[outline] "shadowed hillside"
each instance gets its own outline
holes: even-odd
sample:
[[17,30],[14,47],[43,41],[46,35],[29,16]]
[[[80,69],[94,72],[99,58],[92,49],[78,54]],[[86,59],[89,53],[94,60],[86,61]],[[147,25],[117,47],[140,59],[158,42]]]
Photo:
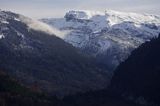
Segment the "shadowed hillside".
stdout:
[[114,76],[111,82],[111,90],[112,90],[125,98],[142,104],[151,105],[155,106],[156,104],[160,104],[160,100],[159,102],[160,96],[160,71],[160,36],[157,38],[153,39],[149,42],[147,42],[143,44],[137,49],[133,51],[131,55],[125,62],[121,63],[115,72]]
[[57,105],[58,101],[58,99],[54,97],[50,97],[45,95],[41,93],[36,91],[36,92],[31,89],[29,89],[20,84],[17,80],[12,78],[5,73],[4,71],[0,70],[0,106],[46,106]]

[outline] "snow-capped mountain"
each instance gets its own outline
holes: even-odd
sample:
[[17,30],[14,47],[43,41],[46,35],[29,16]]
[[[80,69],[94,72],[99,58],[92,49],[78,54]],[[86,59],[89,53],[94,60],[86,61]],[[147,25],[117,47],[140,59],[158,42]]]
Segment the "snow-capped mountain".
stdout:
[[17,80],[24,85],[28,87],[36,86],[41,91],[53,95],[57,95],[62,96],[78,92],[84,92],[90,90],[101,89],[107,86],[110,79],[109,74],[106,69],[99,66],[93,59],[86,55],[84,55],[71,45],[65,42],[61,39],[55,36],[55,32],[57,36],[64,34],[54,29],[43,23],[29,18],[21,15],[6,11],[0,11],[0,69],[6,72],[10,76]]
[[54,18],[42,19],[40,20],[50,25],[59,29],[67,35],[63,36],[59,36],[67,42],[78,48],[79,48],[84,52],[91,55],[96,57],[100,62],[105,63],[108,67],[108,68],[112,70],[113,69],[122,61],[127,58],[131,51],[136,48],[141,44],[149,40],[154,37],[158,36],[158,34],[160,31],[160,17],[152,15],[144,14],[129,13],[119,12],[111,10],[107,10],[103,12],[87,11],[71,11],[67,12],[64,18]]

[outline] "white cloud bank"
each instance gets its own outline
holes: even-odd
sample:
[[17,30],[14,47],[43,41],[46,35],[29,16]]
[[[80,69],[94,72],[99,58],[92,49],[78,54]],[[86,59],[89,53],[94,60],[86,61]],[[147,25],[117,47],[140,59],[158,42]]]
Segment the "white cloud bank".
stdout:
[[30,28],[28,29],[31,29],[44,32],[50,35],[54,35],[58,37],[63,38],[66,34],[66,32],[59,31],[58,29],[51,27],[48,25],[44,23],[37,20],[33,19],[20,15],[19,18],[20,21],[26,24],[28,24],[26,25]]

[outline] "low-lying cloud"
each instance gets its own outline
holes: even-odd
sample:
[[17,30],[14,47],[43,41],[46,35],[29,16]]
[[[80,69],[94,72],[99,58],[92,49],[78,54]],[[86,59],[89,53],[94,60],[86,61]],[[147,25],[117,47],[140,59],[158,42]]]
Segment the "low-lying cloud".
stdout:
[[63,38],[66,34],[66,32],[63,32],[46,24],[37,20],[33,19],[20,15],[19,18],[19,20],[26,24],[27,24],[28,28],[31,29],[44,32],[50,35],[54,35],[58,37]]

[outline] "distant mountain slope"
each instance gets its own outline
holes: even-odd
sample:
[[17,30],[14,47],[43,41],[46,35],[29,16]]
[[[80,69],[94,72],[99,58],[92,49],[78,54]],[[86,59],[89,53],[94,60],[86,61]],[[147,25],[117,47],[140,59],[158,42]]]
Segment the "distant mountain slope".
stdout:
[[6,70],[8,74],[17,78],[21,82],[26,85],[32,86],[36,85],[44,92],[61,96],[68,94],[71,94],[77,92],[84,92],[92,89],[99,89],[104,88],[106,83],[108,83],[110,76],[107,70],[100,68],[90,57],[86,56],[81,53],[76,49],[69,44],[53,35],[54,31],[50,27],[44,24],[21,15],[6,11],[0,11],[0,67],[2,70]]
[[158,39],[153,39],[149,42],[147,42],[141,45],[138,49],[134,50],[127,60],[119,65],[117,69],[111,82],[111,90],[123,96],[127,99],[143,104],[149,105],[158,106],[160,105],[160,80],[160,37],[159,35]]
[[118,64],[126,59],[131,52],[133,50],[146,41],[147,41],[156,36],[157,36],[160,31],[160,17],[158,16],[142,14],[131,13],[127,13],[119,12],[111,10],[106,10],[105,12],[87,11],[74,11],[74,10],[66,13],[66,14],[63,18],[53,19],[55,18],[48,19],[44,19],[40,20],[42,21],[65,32],[67,36],[60,36],[62,39],[76,47],[81,48],[82,51],[86,53],[96,57],[99,61],[103,63],[107,66],[109,70],[111,70],[115,69]]

